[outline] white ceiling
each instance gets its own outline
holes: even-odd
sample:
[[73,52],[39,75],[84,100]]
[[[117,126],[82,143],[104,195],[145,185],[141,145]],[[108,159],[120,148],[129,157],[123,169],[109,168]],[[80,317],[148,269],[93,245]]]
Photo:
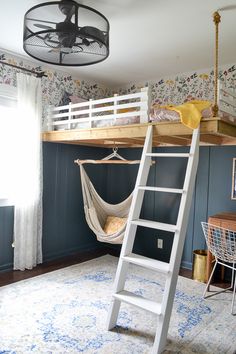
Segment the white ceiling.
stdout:
[[[93,7],[104,14],[110,22],[110,56],[104,62],[86,67],[55,67],[78,77],[99,82],[112,86],[119,86],[134,82],[139,82],[190,71],[212,67],[214,59],[214,24],[212,20],[212,13],[221,7],[220,42],[220,65],[236,63],[236,0],[83,0],[83,4]],[[22,44],[23,30],[23,20],[25,12],[32,6],[47,1],[33,0],[9,0],[3,2],[0,14],[0,48],[25,57],[38,64],[40,63],[30,58],[23,50]]]

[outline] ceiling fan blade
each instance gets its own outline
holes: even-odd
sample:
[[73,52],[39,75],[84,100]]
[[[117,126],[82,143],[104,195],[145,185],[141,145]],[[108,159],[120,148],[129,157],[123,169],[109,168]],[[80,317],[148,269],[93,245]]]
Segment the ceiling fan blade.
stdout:
[[96,40],[92,40],[90,41],[86,39],[86,42],[85,39],[83,39],[82,43],[76,43],[72,46],[80,48],[84,50],[82,47],[82,46],[85,47],[89,47],[91,44],[96,43],[100,46],[99,47],[103,46],[98,42]]
[[236,10],[236,5],[227,5],[229,6],[225,6],[223,7],[218,9],[217,11],[223,11]]
[[32,18],[27,18],[27,20],[38,22],[40,22],[52,24],[56,25],[58,23],[54,22],[45,20],[43,20]]
[[46,25],[40,24],[34,24],[34,26],[42,29],[48,30],[49,29],[54,29],[51,27]]
[[78,51],[74,51],[71,53],[79,53],[84,51],[83,47],[78,45],[77,48],[81,49]]
[[[77,42],[76,42],[72,45],[78,47],[82,45],[88,46],[90,43],[87,39],[82,38],[78,37],[77,38]],[[78,42],[78,38],[80,39],[80,42]]]
[[[51,45],[49,44],[49,48],[50,47],[53,49],[57,48],[61,46],[61,43],[58,41],[53,39],[47,38],[47,43],[50,43],[51,43]],[[38,37],[44,40],[46,40],[44,39],[48,36],[47,35],[43,38],[39,36]]]

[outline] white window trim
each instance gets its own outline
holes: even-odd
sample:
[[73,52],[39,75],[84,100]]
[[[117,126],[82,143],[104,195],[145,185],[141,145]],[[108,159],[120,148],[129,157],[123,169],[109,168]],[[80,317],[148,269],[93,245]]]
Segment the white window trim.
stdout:
[[10,206],[14,206],[14,202],[10,199],[5,199],[1,198],[3,199],[0,198],[0,207]]
[[[17,98],[17,88],[13,86],[6,84],[0,84],[0,96],[3,97],[12,99],[16,100]],[[3,198],[0,197],[0,207],[5,206],[13,206],[14,204],[14,202],[12,200]]]

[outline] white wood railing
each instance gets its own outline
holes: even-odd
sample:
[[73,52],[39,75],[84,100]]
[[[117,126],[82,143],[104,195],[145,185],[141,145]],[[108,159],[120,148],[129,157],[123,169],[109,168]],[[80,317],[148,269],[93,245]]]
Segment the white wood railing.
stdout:
[[[97,127],[101,122],[104,126],[123,125],[121,118],[131,119],[137,117],[138,123],[148,123],[148,110],[149,106],[148,101],[148,87],[144,87],[140,92],[121,96],[115,95],[112,97],[94,100],[90,99],[89,101],[57,107],[50,109],[48,116],[44,125],[46,130],[78,129],[83,128],[87,129]],[[123,109],[126,112],[122,112]]]
[[218,84],[219,90],[219,98],[218,102],[219,110],[231,116],[232,120],[235,118],[236,120],[236,93],[234,90],[226,88],[222,83],[222,81],[219,81],[219,86]]

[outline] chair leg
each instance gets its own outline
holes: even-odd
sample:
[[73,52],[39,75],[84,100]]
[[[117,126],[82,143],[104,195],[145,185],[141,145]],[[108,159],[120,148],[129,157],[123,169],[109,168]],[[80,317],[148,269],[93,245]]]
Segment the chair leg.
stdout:
[[[234,306],[235,297],[236,285],[236,279],[235,264],[233,264],[232,275],[231,287],[232,285],[233,287],[233,294],[232,299],[231,310],[231,314],[234,315],[236,314],[236,313],[233,312]],[[234,287],[233,284],[233,280],[234,282]]]
[[235,267],[235,263],[233,263],[232,268],[231,283],[231,287],[233,290],[234,279]]
[[204,298],[208,297],[206,296],[206,292],[210,290],[210,284],[215,270],[218,262],[217,263],[217,258],[216,260],[214,266],[212,270],[208,281],[203,294],[203,298]]
[[203,296],[203,298],[208,298],[221,293],[225,292],[229,290],[232,290],[232,286],[229,287],[218,291],[214,291],[213,293],[206,295],[207,290],[209,293],[210,291],[210,284],[213,274],[218,263],[217,259],[216,258],[216,262],[213,269],[207,284],[204,291]]
[[233,290],[231,308],[231,313],[232,315],[236,315],[236,313],[233,312],[235,299],[236,287],[236,271],[235,264],[233,264],[231,282],[231,286],[228,288],[218,291],[217,291],[212,294],[206,295],[206,291],[210,291],[210,284],[215,270],[218,263],[217,258],[216,261],[211,273],[210,277],[206,286],[203,294],[203,298],[207,298],[223,292],[225,292],[232,289]]

